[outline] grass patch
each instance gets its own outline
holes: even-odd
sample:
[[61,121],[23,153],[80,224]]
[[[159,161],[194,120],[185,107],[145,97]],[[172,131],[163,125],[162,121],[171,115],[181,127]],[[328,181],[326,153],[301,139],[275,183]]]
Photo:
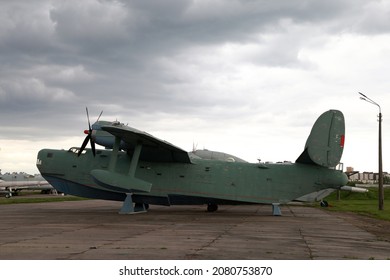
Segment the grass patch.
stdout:
[[357,193],[342,191],[341,192],[340,200],[337,199],[337,193],[335,192],[328,196],[324,200],[328,201],[329,207],[325,209],[332,211],[341,211],[352,212],[376,218],[384,220],[390,220],[390,189],[385,189],[384,196],[385,197],[384,204],[384,210],[380,211],[378,209],[378,192],[377,188],[370,188],[367,193]]

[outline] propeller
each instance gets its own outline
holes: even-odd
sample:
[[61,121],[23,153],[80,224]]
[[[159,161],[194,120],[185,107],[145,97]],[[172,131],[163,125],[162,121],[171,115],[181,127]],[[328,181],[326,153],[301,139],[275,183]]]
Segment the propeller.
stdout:
[[[88,123],[88,130],[85,130],[84,133],[88,135],[86,136],[78,153],[78,156],[80,156],[83,151],[89,142],[90,142],[91,147],[93,155],[95,156],[96,154],[95,146],[95,142],[92,136],[92,129],[91,127],[89,115],[88,109],[86,106],[86,111]],[[98,122],[103,112],[102,110],[96,122]]]

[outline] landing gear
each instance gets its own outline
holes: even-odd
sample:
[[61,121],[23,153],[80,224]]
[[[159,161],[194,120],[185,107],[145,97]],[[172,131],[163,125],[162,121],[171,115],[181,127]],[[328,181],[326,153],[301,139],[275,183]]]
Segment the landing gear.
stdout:
[[280,207],[280,203],[272,203],[272,206],[273,216],[280,216],[282,215]]
[[12,193],[10,192],[6,194],[5,197],[7,198],[11,198],[12,197]]
[[324,200],[320,202],[320,206],[323,207],[328,207],[329,206],[327,201]]
[[134,203],[134,206],[133,204],[132,193],[128,193],[126,194],[126,198],[124,201],[121,209],[119,213],[120,214],[129,214],[146,213],[147,209],[149,206],[148,204],[140,203]]
[[207,206],[207,212],[214,212],[218,210],[218,205],[216,204],[209,203]]

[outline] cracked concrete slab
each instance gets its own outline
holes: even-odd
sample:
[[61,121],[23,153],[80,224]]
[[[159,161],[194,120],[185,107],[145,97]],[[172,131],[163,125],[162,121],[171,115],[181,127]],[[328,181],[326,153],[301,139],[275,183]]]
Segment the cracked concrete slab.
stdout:
[[211,213],[205,212],[205,206],[178,206],[172,207],[152,206],[147,213],[135,215],[118,215],[121,203],[117,202],[96,200],[26,204],[1,205],[0,242],[0,259],[6,260],[19,259],[149,259],[278,259],[283,260],[294,259],[298,260],[313,259],[390,259],[390,242],[385,241],[335,214],[316,208],[297,206],[282,206],[283,216],[276,217],[271,215],[271,206],[261,205],[229,206],[220,206],[219,212]]

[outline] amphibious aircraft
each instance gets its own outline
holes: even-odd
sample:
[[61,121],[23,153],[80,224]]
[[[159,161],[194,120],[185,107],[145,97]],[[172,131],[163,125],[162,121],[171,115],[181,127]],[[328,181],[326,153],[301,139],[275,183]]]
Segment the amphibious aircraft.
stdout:
[[[209,212],[218,210],[218,205],[229,204],[267,204],[272,205],[274,215],[282,215],[279,206],[306,195],[330,188],[339,189],[347,183],[348,178],[342,171],[336,168],[340,161],[344,147],[345,133],[344,115],[339,110],[329,110],[319,117],[312,128],[301,155],[297,159],[295,163],[288,162],[280,163],[250,163],[228,154],[204,150],[200,151],[188,152],[168,142],[159,139],[149,134],[118,122],[99,121],[100,116],[91,128],[87,111],[89,129],[85,131],[87,135],[81,147],[64,150],[42,149],[37,155],[37,166],[44,178],[59,191],[69,194],[90,198],[123,201],[120,213],[134,213],[145,212],[151,204],[171,206],[172,205],[206,205]],[[105,149],[96,150],[95,143],[104,146]],[[85,149],[89,141],[92,149]]]

